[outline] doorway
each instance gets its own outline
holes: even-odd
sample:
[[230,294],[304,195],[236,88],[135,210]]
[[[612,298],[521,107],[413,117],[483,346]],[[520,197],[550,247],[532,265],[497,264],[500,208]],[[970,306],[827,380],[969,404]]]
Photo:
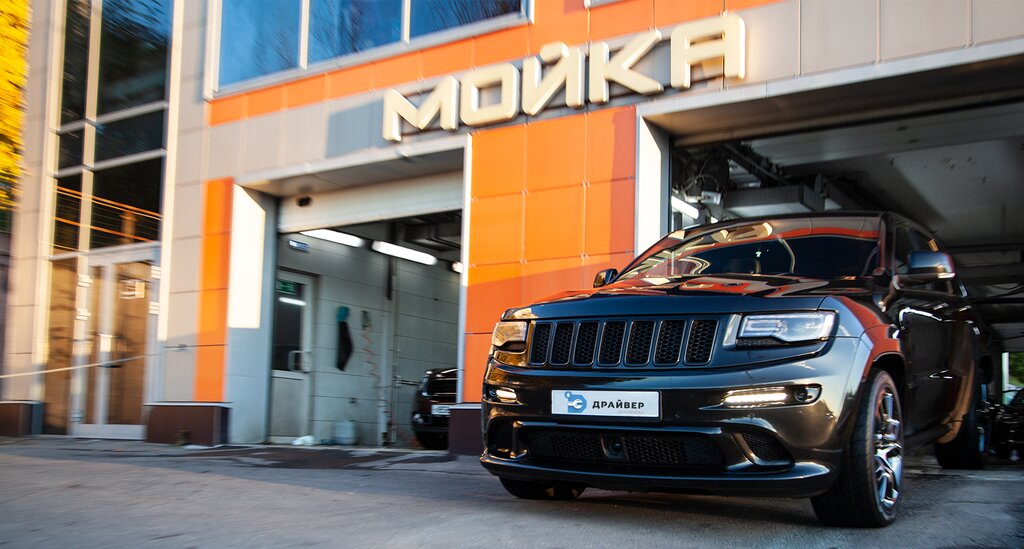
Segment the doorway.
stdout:
[[299,437],[309,435],[310,381],[312,366],[312,330],[314,305],[316,301],[314,277],[286,271],[278,271],[275,283],[275,297],[271,360],[271,396],[268,440],[273,443],[288,443]]
[[131,439],[144,439],[143,403],[149,392],[149,377],[155,355],[158,286],[157,247],[119,251],[90,256],[87,260],[86,276],[79,275],[79,285],[86,293],[87,307],[77,313],[77,320],[84,321],[84,337],[75,345],[74,364],[81,367],[74,371],[70,397],[72,413],[70,435],[80,437]]

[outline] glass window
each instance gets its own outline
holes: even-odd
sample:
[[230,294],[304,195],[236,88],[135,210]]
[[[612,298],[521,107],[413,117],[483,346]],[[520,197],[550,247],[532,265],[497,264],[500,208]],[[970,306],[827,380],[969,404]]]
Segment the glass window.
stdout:
[[96,146],[95,157],[96,161],[100,161],[127,155],[163,148],[165,112],[161,110],[156,112],[104,124],[97,124],[96,129]]
[[59,150],[58,169],[62,169],[75,166],[82,164],[83,158],[83,130],[73,131],[59,136]]
[[299,39],[301,4],[299,0],[223,0],[221,18],[220,68],[219,81],[221,85],[235,83],[299,66]]
[[165,99],[171,4],[171,0],[104,0],[99,75],[99,93],[97,110],[101,114]]
[[411,38],[500,16],[505,14],[521,12],[522,0],[411,0],[411,21],[410,34]]
[[391,43],[401,41],[402,0],[311,0],[310,6],[309,49],[309,62],[321,61]]
[[679,231],[670,235],[657,244],[639,263],[622,275],[622,279],[661,279],[712,274],[742,274],[795,276],[830,280],[835,279],[867,276],[878,264],[878,221],[870,218],[836,217],[817,220],[795,218],[762,222],[750,225],[739,225],[711,231]]
[[916,250],[909,231],[905,226],[899,225],[895,228],[893,235],[894,236],[893,247],[893,257],[896,274],[905,274],[909,271],[907,262],[911,251]]
[[81,202],[81,173],[57,179],[56,200],[54,227],[54,253],[78,249]]
[[92,224],[90,236],[90,248],[96,248],[155,240],[159,238],[161,203],[161,191],[163,158],[150,160],[98,171],[94,175],[92,217]]
[[88,0],[67,0],[62,89],[62,101],[61,124],[82,119],[85,115],[85,102],[88,58],[89,24],[90,4]]

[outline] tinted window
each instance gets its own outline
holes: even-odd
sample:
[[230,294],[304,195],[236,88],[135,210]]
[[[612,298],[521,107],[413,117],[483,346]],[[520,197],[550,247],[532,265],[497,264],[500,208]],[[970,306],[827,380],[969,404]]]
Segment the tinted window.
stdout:
[[164,127],[164,112],[162,110],[140,116],[99,125],[96,128],[96,149],[95,156],[97,161],[101,161],[131,154],[160,149],[163,147]]
[[81,201],[81,173],[57,179],[56,200],[54,226],[54,252],[73,250],[78,248]]
[[464,25],[510,13],[518,13],[521,8],[521,0],[411,0],[411,18],[410,37],[415,37],[447,29]]
[[401,39],[401,24],[402,0],[311,0],[310,13],[309,62],[321,61],[390,43],[397,42]]
[[895,270],[897,274],[906,274],[908,271],[908,263],[909,253],[916,249],[909,231],[905,226],[897,226],[893,233],[893,258]]
[[65,33],[61,122],[66,123],[84,118],[85,111],[86,77],[87,73],[90,3],[86,0],[68,0],[67,7]]
[[171,7],[171,0],[104,0],[99,75],[98,113],[105,113],[164,99],[165,95]]
[[161,208],[162,158],[97,171],[94,175],[94,196],[92,212],[92,230],[90,234],[90,247],[95,248],[154,240],[159,237],[160,215]]
[[82,164],[83,158],[83,130],[73,131],[59,136],[59,150],[58,169],[76,166]]
[[222,0],[220,58],[221,56],[219,81],[223,85],[239,82],[296,67],[299,61],[299,39],[301,4],[299,0]]

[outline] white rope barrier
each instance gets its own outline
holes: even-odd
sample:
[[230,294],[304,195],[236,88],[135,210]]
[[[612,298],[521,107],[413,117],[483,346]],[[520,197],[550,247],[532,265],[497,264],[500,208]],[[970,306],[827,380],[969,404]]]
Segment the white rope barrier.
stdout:
[[2,379],[40,375],[59,372],[75,370],[96,367],[102,367],[147,358],[146,354],[137,356],[101,362],[60,368],[50,369],[39,371],[0,375],[0,379]]

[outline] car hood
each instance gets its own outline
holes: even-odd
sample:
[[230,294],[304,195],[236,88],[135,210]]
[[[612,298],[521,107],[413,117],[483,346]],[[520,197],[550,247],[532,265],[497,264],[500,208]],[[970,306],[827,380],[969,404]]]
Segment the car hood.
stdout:
[[717,275],[679,277],[671,279],[633,279],[621,281],[601,288],[559,293],[525,307],[506,311],[505,319],[525,319],[594,316],[741,313],[763,311],[816,310],[825,298],[831,296],[868,297],[871,292],[869,283],[866,279],[826,280],[781,276],[716,274]]

